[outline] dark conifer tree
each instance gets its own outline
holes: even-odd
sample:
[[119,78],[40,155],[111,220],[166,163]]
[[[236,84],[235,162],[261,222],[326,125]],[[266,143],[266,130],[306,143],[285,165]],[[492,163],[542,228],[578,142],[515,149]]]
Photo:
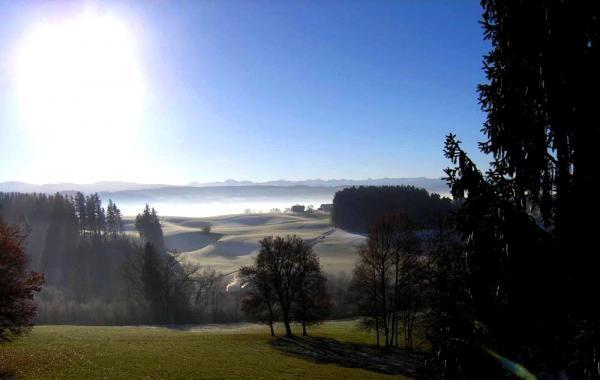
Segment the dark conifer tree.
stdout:
[[123,228],[122,223],[122,219],[121,212],[113,202],[110,198],[106,209],[106,226],[107,232],[111,234],[111,235],[115,235],[121,233]]
[[106,219],[107,231],[112,235],[116,234],[117,233],[116,226],[116,218],[114,209],[114,205],[110,199],[109,200],[106,210]]
[[149,304],[153,316],[156,322],[163,323],[166,321],[167,307],[168,307],[167,300],[163,297],[165,283],[163,269],[163,261],[151,243],[146,243],[144,247],[142,264],[141,269],[141,283],[144,295]]
[[123,231],[123,223],[121,210],[117,207],[117,205],[113,203],[113,209],[115,220],[115,226],[117,233],[122,233]]
[[96,211],[96,203],[95,194],[91,194],[86,197],[85,212],[86,217],[86,221],[88,232],[95,235],[98,229],[98,221]]
[[139,233],[140,237],[143,241],[152,243],[159,252],[165,252],[166,248],[165,247],[162,229],[158,215],[154,208],[150,208],[147,203],[144,210],[136,216],[135,222],[135,226]]
[[[597,110],[599,98],[596,93],[600,85],[600,9],[595,2],[565,1],[509,1],[490,0],[481,2],[484,8],[483,21],[485,36],[492,44],[492,50],[483,61],[488,83],[479,86],[480,101],[487,116],[483,130],[488,139],[480,145],[482,151],[493,156],[490,172],[482,174],[462,150],[453,134],[447,137],[445,153],[455,166],[447,170],[453,196],[464,202],[455,219],[455,227],[464,237],[464,246],[457,260],[465,260],[465,284],[467,292],[462,313],[469,316],[473,328],[454,339],[465,343],[472,349],[483,346],[519,362],[535,372],[578,378],[598,376],[600,344],[599,333],[600,316],[596,308],[599,255],[592,250],[598,223],[585,217],[600,215],[600,202],[593,201],[600,183],[596,154],[600,133]],[[475,368],[483,362],[467,355],[463,360],[464,368]],[[475,376],[489,373],[489,368],[482,368]]]
[[74,205],[79,223],[79,226],[81,234],[84,234],[86,229],[87,229],[86,204],[85,196],[81,192],[77,192],[74,201]]
[[98,229],[98,233],[101,234],[106,232],[106,215],[104,207],[102,207],[99,198],[96,198],[96,210]]

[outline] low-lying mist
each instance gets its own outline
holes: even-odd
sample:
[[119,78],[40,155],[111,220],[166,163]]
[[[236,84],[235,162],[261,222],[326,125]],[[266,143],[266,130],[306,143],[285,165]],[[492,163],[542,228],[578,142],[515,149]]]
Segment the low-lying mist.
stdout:
[[265,186],[246,186],[242,187],[169,187],[111,192],[99,192],[100,197],[105,204],[110,199],[118,204],[124,216],[137,215],[147,203],[154,207],[161,216],[209,217],[232,214],[255,213],[265,213],[277,209],[282,212],[297,204],[307,206],[312,205],[315,209],[324,203],[332,203],[335,192],[340,189],[333,187],[317,187],[299,186],[287,187]]
[[[307,206],[313,205],[315,209],[324,203],[331,203],[333,198],[309,199],[298,199],[283,200],[279,199],[254,201],[252,200],[224,200],[216,202],[196,202],[172,200],[156,202],[152,202],[152,207],[154,207],[160,215],[167,216],[200,217],[209,217],[234,214],[253,213],[266,213],[275,211],[282,212],[294,205],[299,204]],[[145,201],[141,201],[119,202],[124,216],[135,216],[145,207]]]

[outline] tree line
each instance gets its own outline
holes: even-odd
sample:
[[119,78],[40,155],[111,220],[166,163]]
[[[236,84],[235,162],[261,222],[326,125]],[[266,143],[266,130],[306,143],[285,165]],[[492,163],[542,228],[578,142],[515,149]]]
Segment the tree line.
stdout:
[[[53,323],[86,323],[97,324],[146,323],[171,323],[192,320],[191,294],[184,278],[199,271],[193,271],[173,255],[167,253],[158,214],[147,205],[136,218],[134,224],[139,236],[137,242],[124,234],[124,224],[121,211],[110,199],[105,210],[98,195],[77,193],[73,196],[58,193],[53,195],[38,194],[0,193],[0,218],[20,233],[14,237],[28,258],[27,268],[43,274],[45,278],[45,285],[36,300],[38,322]],[[165,292],[161,299],[161,307],[157,306],[158,293]],[[135,277],[132,273],[138,273],[141,277]]]
[[397,211],[403,211],[411,220],[422,228],[430,228],[437,220],[439,216],[445,214],[453,208],[452,200],[434,193],[430,194],[424,189],[404,185],[402,186],[369,186],[351,187],[340,190],[334,195],[331,219],[334,226],[356,232],[368,232],[377,220],[387,213]]
[[[123,223],[120,210],[110,200],[108,210],[104,209],[97,194],[85,196],[81,193],[71,196],[58,193],[53,195],[39,194],[0,193],[0,216],[6,223],[15,224],[20,228],[26,240],[31,269],[45,273],[47,285],[67,288],[81,296],[86,292],[92,282],[94,288],[104,288],[101,277],[106,275],[106,281],[113,278],[102,269],[116,264],[118,260],[112,261],[116,253],[106,253],[105,257],[99,257],[101,251],[123,251],[129,243],[122,235]],[[78,282],[89,275],[90,281],[84,284]]]
[[121,212],[115,204],[109,199],[106,210],[102,205],[97,193],[86,196],[79,192],[71,199],[79,225],[80,233],[84,235],[89,234],[99,235],[110,234],[115,235],[123,232],[123,224]]
[[124,313],[122,303],[118,298],[120,288],[122,283],[119,268],[125,257],[135,249],[135,244],[122,234],[122,220],[119,209],[110,201],[107,214],[96,193],[84,197],[82,193],[71,196],[58,193],[53,195],[37,194],[3,193],[0,196],[0,217],[6,224],[14,226],[19,232],[18,239],[28,260],[27,269],[43,273],[45,280],[43,290],[36,298],[38,312],[36,318],[37,322],[58,323],[72,323],[78,321],[89,323],[120,319]]

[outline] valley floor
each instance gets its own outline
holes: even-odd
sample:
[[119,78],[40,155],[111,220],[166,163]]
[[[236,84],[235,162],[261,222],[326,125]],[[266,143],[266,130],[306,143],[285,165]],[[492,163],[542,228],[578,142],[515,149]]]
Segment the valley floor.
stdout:
[[[243,214],[201,218],[183,217],[162,217],[161,222],[168,250],[180,252],[185,259],[195,264],[211,268],[222,273],[229,273],[237,270],[241,265],[250,265],[259,248],[259,240],[270,235],[296,235],[304,239],[309,243],[320,258],[324,271],[338,275],[341,271],[351,275],[357,257],[356,250],[365,240],[364,236],[348,232],[332,227],[329,214],[315,213],[311,214],[305,213],[293,214],[275,213],[265,214]],[[132,218],[125,218],[125,229],[130,236],[137,237]],[[211,226],[210,232],[203,229],[207,224]]]
[[[12,377],[28,379],[63,378],[73,379],[90,378],[130,379],[135,378],[232,378],[291,379],[306,378],[339,379],[404,378],[401,374],[412,375],[416,361],[401,351],[384,355],[372,348],[373,336],[358,329],[356,321],[330,321],[310,330],[311,338],[286,339],[280,337],[270,338],[267,326],[253,324],[156,327],[54,326],[36,326],[29,335],[14,342],[0,346],[0,378]],[[282,328],[276,332],[281,336]]]

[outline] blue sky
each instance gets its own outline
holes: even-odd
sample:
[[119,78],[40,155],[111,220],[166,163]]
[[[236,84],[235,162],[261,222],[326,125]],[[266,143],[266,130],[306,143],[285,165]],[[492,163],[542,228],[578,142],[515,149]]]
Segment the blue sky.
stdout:
[[[488,50],[478,23],[481,12],[478,2],[390,1],[214,1],[55,3],[36,6],[32,3],[1,3],[0,17],[0,181],[17,180],[36,182],[127,180],[151,183],[180,183],[222,180],[229,178],[255,180],[285,179],[441,176],[448,163],[441,152],[445,134],[455,132],[479,162],[487,161],[476,152],[476,142],[483,139],[480,130],[484,118],[477,101],[476,85],[485,80],[481,68],[482,55]],[[35,126],[36,135],[43,127],[50,138],[32,143],[32,132],[23,127],[24,113],[36,114],[36,109],[15,105],[14,53],[31,30],[43,23],[59,24],[80,16],[84,7],[96,14],[109,14],[126,26],[135,47],[135,62],[144,84],[143,103],[136,127],[120,136],[120,131],[130,127],[101,128],[96,124],[77,123],[77,130],[63,128],[60,114],[51,126]],[[86,136],[83,149],[68,150],[79,142],[71,136]],[[100,99],[96,104],[102,112],[112,112]]]

